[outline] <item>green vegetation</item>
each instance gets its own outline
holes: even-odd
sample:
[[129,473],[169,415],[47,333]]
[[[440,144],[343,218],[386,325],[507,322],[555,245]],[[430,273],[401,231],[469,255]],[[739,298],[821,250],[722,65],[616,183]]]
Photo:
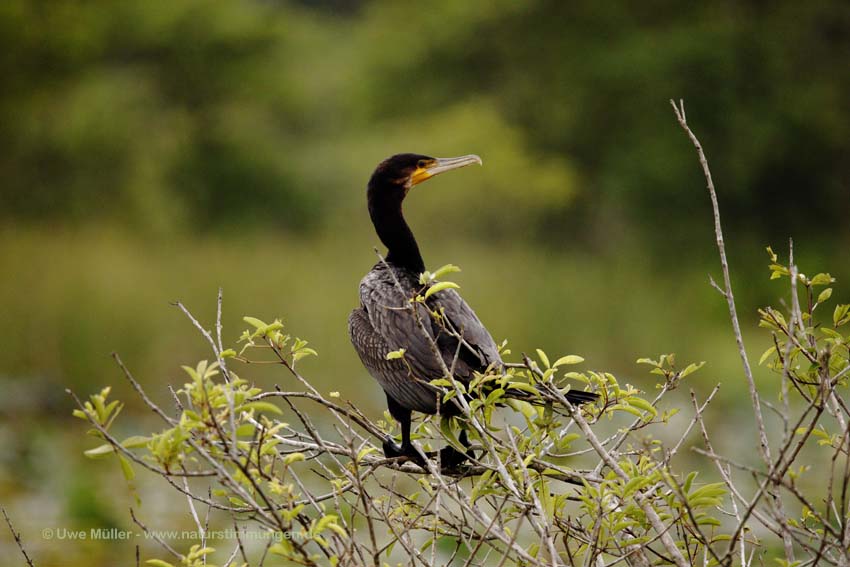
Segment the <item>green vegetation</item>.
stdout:
[[[850,10],[845,2],[639,6],[621,2],[435,2],[426,11],[389,1],[245,2],[221,3],[175,0],[34,3],[10,0],[0,3],[0,137],[0,267],[0,386],[4,390],[0,435],[8,449],[0,461],[0,497],[26,536],[49,526],[128,528],[125,509],[135,501],[106,469],[78,459],[81,441],[68,427],[68,385],[83,394],[113,384],[112,395],[128,402],[122,418],[134,430],[148,415],[118,376],[109,352],[118,351],[160,404],[170,403],[165,383],[180,384],[178,367],[210,356],[171,302],[180,300],[209,322],[218,286],[225,288],[225,333],[238,329],[240,313],[283,318],[322,354],[304,362],[316,387],[351,400],[372,415],[383,406],[382,396],[362,369],[345,336],[345,317],[356,301],[356,283],[372,262],[376,243],[364,207],[365,182],[377,161],[400,150],[440,155],[481,154],[485,166],[413,192],[407,214],[434,267],[454,261],[466,270],[454,279],[498,341],[509,336],[514,352],[581,352],[592,368],[605,368],[641,390],[652,390],[633,360],[652,352],[676,351],[681,360],[708,360],[693,387],[705,396],[716,379],[724,384],[716,399],[726,410],[712,425],[729,446],[753,442],[745,392],[721,300],[705,281],[716,269],[703,179],[670,114],[666,99],[684,97],[716,167],[739,309],[751,355],[771,347],[769,336],[746,333],[778,291],[763,276],[763,247],[782,248],[793,233],[802,272],[829,265],[838,281],[848,281],[846,205],[850,80],[844,69]],[[127,542],[91,541],[67,544],[38,540],[29,545],[45,561],[85,564],[128,556]],[[273,368],[251,366],[251,376],[264,390],[285,381]],[[5,557],[13,544],[4,534],[0,550]],[[761,367],[755,381],[766,384],[771,375]],[[168,501],[144,504],[166,511]]]
[[[842,156],[848,154],[850,80],[842,72],[850,9],[842,2],[782,3],[761,7],[732,2],[635,8],[627,3],[563,2],[439,2],[426,11],[382,1],[356,3],[349,13],[306,8],[295,3],[208,3],[191,0],[79,3],[59,2],[38,8],[23,0],[10,0],[0,10],[3,88],[0,98],[0,133],[12,145],[0,158],[4,181],[0,209],[3,218],[83,223],[113,219],[139,233],[211,231],[225,225],[243,231],[266,227],[327,230],[362,206],[359,189],[376,161],[400,149],[439,155],[481,154],[487,171],[461,181],[470,187],[416,207],[431,219],[437,209],[452,223],[464,217],[469,205],[479,205],[465,228],[487,236],[517,231],[557,249],[566,235],[584,245],[617,246],[612,237],[633,231],[655,236],[662,221],[666,231],[652,242],[655,253],[678,258],[682,243],[704,242],[689,229],[700,208],[688,188],[700,180],[668,117],[666,99],[685,97],[694,116],[705,116],[703,140],[726,167],[717,181],[725,188],[726,212],[744,235],[775,242],[804,227],[819,244],[848,232],[840,212],[845,194]],[[481,205],[483,188],[499,207]],[[805,200],[805,211],[785,205]]]
[[[426,451],[446,441],[460,451],[459,427],[469,435],[475,453],[468,465],[441,471],[439,457],[421,466],[380,455],[380,443],[398,427],[388,415],[375,423],[349,403],[340,403],[338,390],[322,394],[300,371],[299,360],[319,354],[280,322],[243,317],[250,326],[240,337],[241,348],[230,348],[219,338],[220,302],[213,333],[205,337],[217,361],[182,367],[190,380],[175,392],[176,412],[157,406],[116,356],[128,382],[166,428],[121,439],[113,434],[123,403],[110,399],[109,387],[78,403],[73,415],[87,422],[103,444],[84,451],[89,458],[115,457],[132,492],[137,469],[155,473],[184,495],[200,536],[181,546],[161,542],[166,559],[148,559],[146,564],[161,567],[214,565],[255,565],[269,557],[300,565],[357,565],[401,563],[487,565],[494,559],[521,565],[576,565],[624,559],[628,565],[650,566],[654,557],[678,565],[743,565],[738,556],[790,565],[800,556],[839,564],[848,553],[844,542],[847,478],[835,464],[849,462],[846,393],[850,378],[849,304],[838,304],[823,316],[835,279],[823,272],[808,278],[769,249],[771,279],[790,279],[792,304],[785,310],[764,308],[761,322],[775,342],[760,358],[778,378],[755,390],[765,403],[779,395],[780,402],[766,418],[756,402],[752,410],[762,435],[766,424],[779,432],[758,449],[765,467],[751,466],[751,450],[727,455],[717,452],[718,437],[707,416],[718,411],[716,386],[706,398],[691,393],[691,406],[671,404],[666,395],[691,381],[704,362],[678,366],[674,355],[638,359],[654,376],[656,392],[644,393],[607,372],[577,369],[586,361],[577,354],[551,358],[542,350],[503,371],[489,370],[464,384],[448,374],[430,383],[443,390],[443,403],[459,399],[461,418],[426,416],[412,433]],[[260,547],[236,541],[213,543],[197,511],[200,505],[215,510],[211,517],[241,533],[267,533]],[[286,371],[294,385],[283,391],[249,386],[243,374],[263,363]],[[577,386],[600,394],[599,400],[582,408],[568,404],[565,394]],[[703,440],[693,446],[698,460],[677,458],[695,428]],[[720,474],[718,483],[697,481],[701,469],[681,469],[685,462]],[[458,268],[447,266],[421,277],[426,282]],[[157,533],[143,522],[131,516],[145,534]],[[386,353],[388,359],[405,358],[403,349]],[[506,361],[513,355],[503,343],[500,352]],[[183,311],[202,333],[204,325]],[[424,290],[410,302],[425,302]],[[434,287],[457,285],[443,280]]]

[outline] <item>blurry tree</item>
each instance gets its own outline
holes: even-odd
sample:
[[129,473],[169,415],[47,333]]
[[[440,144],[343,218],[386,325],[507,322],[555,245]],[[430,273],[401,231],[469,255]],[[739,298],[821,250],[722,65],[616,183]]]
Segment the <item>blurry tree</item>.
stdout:
[[286,164],[277,154],[286,144],[288,107],[286,87],[277,71],[278,50],[285,49],[274,13],[264,3],[207,3],[190,0],[146,2],[58,2],[38,4],[22,1],[5,2],[0,10],[3,88],[0,98],[0,132],[9,145],[0,158],[4,184],[0,199],[0,214],[7,218],[83,221],[113,215],[136,226],[169,231],[184,220],[196,229],[223,218],[306,226],[316,211],[311,194],[298,194]]
[[[841,73],[850,45],[850,7],[845,3],[753,3],[727,2],[704,4],[657,3],[651,7],[624,2],[553,2],[544,0],[520,5],[507,2],[501,7],[450,9],[449,2],[395,30],[396,40],[415,35],[417,45],[410,50],[374,51],[375,75],[383,79],[370,85],[375,116],[390,109],[402,116],[414,108],[424,114],[461,97],[484,95],[497,103],[502,113],[523,130],[526,143],[542,154],[572,160],[579,174],[579,200],[554,211],[540,211],[547,231],[586,218],[589,227],[613,212],[669,242],[671,231],[683,238],[691,218],[686,213],[676,222],[667,210],[696,211],[691,194],[680,189],[699,175],[677,145],[677,132],[668,122],[662,99],[682,96],[690,101],[693,115],[723,117],[709,124],[705,137],[730,167],[722,183],[731,190],[725,207],[732,221],[746,221],[750,231],[778,240],[805,228],[810,234],[814,218],[831,232],[842,223],[850,171],[841,156],[849,151],[850,74]],[[384,28],[403,17],[390,3],[379,3],[373,12]],[[808,196],[804,213],[786,203],[799,201],[802,195]],[[574,206],[581,206],[588,215],[575,215]],[[664,221],[665,231],[657,231],[658,221]]]
[[[361,203],[360,182],[377,160],[399,149],[447,153],[463,140],[501,170],[487,181],[500,197],[511,194],[529,235],[584,234],[583,244],[605,245],[613,225],[626,225],[656,239],[662,253],[678,252],[688,238],[685,230],[699,207],[682,187],[699,179],[665,114],[668,97],[687,97],[694,115],[723,117],[708,125],[705,138],[729,167],[720,181],[728,188],[727,217],[763,244],[803,230],[821,240],[849,233],[841,217],[850,175],[847,168],[850,80],[843,70],[850,41],[850,8],[846,2],[676,4],[664,1],[651,7],[623,2],[437,2],[426,11],[394,2],[250,2],[211,4],[194,0],[35,4],[13,0],[0,7],[2,92],[0,96],[0,133],[10,146],[0,157],[3,186],[0,202],[3,217],[83,220],[106,213],[140,226],[170,230],[182,223],[195,228],[226,219],[241,226],[303,228]],[[481,207],[483,235],[500,214],[462,194],[442,208]],[[804,211],[785,206],[789,199],[805,201]]]

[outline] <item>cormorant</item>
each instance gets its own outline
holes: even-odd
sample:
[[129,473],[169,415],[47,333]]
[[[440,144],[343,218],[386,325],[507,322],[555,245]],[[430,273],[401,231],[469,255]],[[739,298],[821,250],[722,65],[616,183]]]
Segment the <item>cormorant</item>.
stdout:
[[[349,318],[350,338],[364,365],[385,391],[390,414],[400,423],[402,431],[401,446],[388,437],[382,445],[386,457],[406,456],[422,466],[424,457],[412,444],[410,436],[412,410],[427,414],[437,414],[439,390],[428,383],[444,376],[443,368],[432,349],[432,339],[446,368],[453,368],[454,378],[466,384],[473,378],[473,373],[504,367],[496,343],[474,312],[454,289],[445,289],[430,296],[425,304],[409,301],[417,295],[423,295],[429,284],[420,284],[420,276],[426,269],[414,235],[403,217],[402,202],[411,188],[438,174],[482,162],[476,154],[447,159],[415,154],[397,154],[381,162],[372,175],[367,188],[368,210],[378,236],[388,250],[385,260],[377,263],[360,283],[360,307],[353,310]],[[468,457],[447,446],[440,455],[443,465],[454,466],[462,463]],[[595,393],[569,390],[566,398],[572,403],[581,404],[598,398]],[[440,414],[446,416],[458,415],[460,410],[456,403],[446,403],[439,408]],[[404,349],[403,357],[388,359],[387,353]],[[442,322],[432,317],[430,311],[444,314]],[[464,430],[458,440],[468,446]],[[420,322],[431,339],[424,335]]]

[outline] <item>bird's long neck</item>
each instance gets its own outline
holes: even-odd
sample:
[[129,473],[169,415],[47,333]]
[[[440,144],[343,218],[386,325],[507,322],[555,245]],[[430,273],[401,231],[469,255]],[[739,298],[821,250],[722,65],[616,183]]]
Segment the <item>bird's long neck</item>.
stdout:
[[407,269],[416,274],[422,273],[425,269],[424,263],[415,238],[403,215],[402,208],[402,203],[404,196],[404,189],[400,187],[389,186],[385,187],[374,184],[370,184],[368,192],[368,203],[370,215],[377,234],[382,242],[388,248],[387,262]]

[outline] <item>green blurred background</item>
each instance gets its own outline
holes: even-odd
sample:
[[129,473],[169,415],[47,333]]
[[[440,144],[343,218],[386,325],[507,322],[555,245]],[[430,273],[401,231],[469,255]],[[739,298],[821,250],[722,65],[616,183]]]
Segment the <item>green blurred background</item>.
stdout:
[[[365,209],[365,182],[380,159],[403,150],[441,156],[478,153],[486,164],[435,180],[411,193],[405,208],[429,267],[458,263],[462,292],[497,339],[508,338],[515,351],[583,354],[588,368],[605,369],[649,391],[654,383],[634,359],[666,352],[709,363],[691,385],[702,394],[721,381],[719,431],[737,432],[751,423],[724,302],[708,285],[707,273],[718,273],[710,206],[693,148],[675,122],[668,98],[685,98],[690,123],[705,144],[719,192],[736,292],[751,355],[757,357],[771,338],[755,328],[755,308],[785,296],[785,288],[767,282],[765,245],[784,251],[793,235],[801,271],[830,270],[841,281],[849,279],[850,129],[850,5],[846,2],[655,2],[439,1],[420,4],[362,0],[201,2],[193,0],[49,1],[6,0],[0,4],[0,301],[0,440],[0,495],[41,565],[93,565],[132,555],[127,542],[49,542],[40,537],[42,527],[128,527],[131,498],[114,463],[85,460],[79,452],[88,445],[64,388],[86,395],[108,384],[129,404],[120,426],[128,433],[155,426],[128,391],[109,354],[116,350],[156,400],[168,405],[166,384],[183,384],[179,365],[210,357],[203,340],[170,302],[179,299],[211,326],[218,286],[224,287],[225,338],[233,343],[243,327],[240,316],[281,317],[293,333],[308,339],[320,354],[302,369],[321,389],[336,390],[378,417],[384,396],[362,368],[347,340],[346,317],[357,302],[357,282],[374,262],[376,239]],[[140,476],[146,518],[168,528],[170,489]],[[289,384],[285,373],[253,367],[242,372],[264,387]],[[14,544],[4,530],[0,550],[11,558]]]

